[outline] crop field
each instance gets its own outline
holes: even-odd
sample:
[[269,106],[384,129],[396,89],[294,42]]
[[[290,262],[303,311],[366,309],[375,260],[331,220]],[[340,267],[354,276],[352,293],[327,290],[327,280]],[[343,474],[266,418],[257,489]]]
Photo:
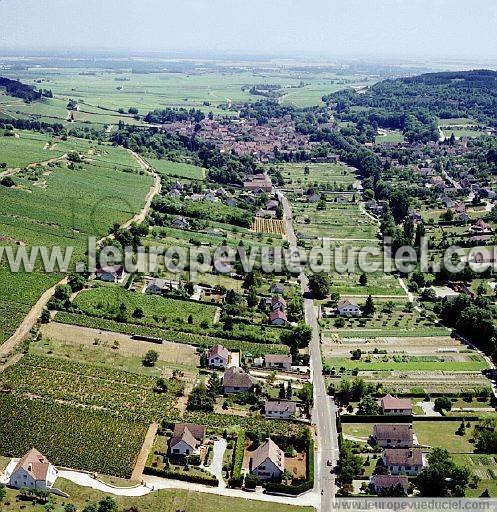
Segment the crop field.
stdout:
[[[405,292],[401,287],[398,280],[395,276],[381,272],[371,273],[367,275],[368,281],[365,286],[360,285],[359,281],[360,275],[352,273],[342,272],[332,272],[331,276],[332,290],[339,293],[343,297],[353,300],[360,300],[370,295],[374,297],[391,297],[397,301],[406,298]],[[345,249],[343,247],[343,258],[338,258],[338,263],[347,262]],[[372,257],[367,261],[375,261]]]
[[297,233],[333,240],[367,242],[374,246],[377,245],[377,238],[378,228],[376,224],[363,213],[358,204],[340,204],[327,202],[322,209],[316,204],[300,203],[296,204],[293,210],[295,229]]
[[186,323],[191,315],[195,324],[206,322],[211,325],[215,316],[216,307],[191,301],[178,300],[152,295],[146,295],[129,292],[119,287],[111,287],[103,286],[84,291],[78,295],[73,303],[84,312],[93,316],[115,317],[121,304],[125,305],[130,315],[139,307],[143,310],[143,318],[135,319],[137,323],[155,326],[166,325],[172,323]]
[[231,350],[235,350],[252,353],[256,357],[269,353],[288,353],[288,346],[276,343],[260,343],[245,341],[238,339],[217,337],[214,335],[206,335],[203,331],[195,332],[184,332],[180,330],[164,329],[157,327],[151,327],[128,323],[119,322],[102,318],[92,317],[86,315],[73,313],[59,312],[56,316],[57,321],[64,324],[86,327],[115,333],[132,334],[137,334],[146,336],[157,337],[169,342],[178,343],[182,343],[207,348],[219,343]]
[[328,190],[348,190],[356,181],[355,171],[343,164],[325,163],[308,163],[302,164],[288,163],[277,167],[281,172],[284,179],[286,189],[305,189],[313,187],[319,188],[322,187]]
[[175,395],[183,389],[184,384],[175,380],[169,380],[167,393],[155,393],[155,378],[145,376],[104,366],[69,361],[51,357],[28,355],[2,373],[0,378],[4,386],[8,385],[17,396],[37,396],[49,401],[69,403],[75,406],[83,406],[107,411],[124,418],[130,418],[134,420],[159,420],[167,414],[174,418],[177,413],[174,407]]
[[393,130],[383,130],[375,139],[376,144],[389,143],[403,143],[405,139],[401,131]]
[[[10,245],[75,247],[73,258],[82,255],[87,245],[87,236],[104,236],[115,222],[123,223],[140,210],[153,180],[147,175],[141,175],[136,162],[130,154],[123,150],[106,146],[90,149],[87,141],[70,140],[85,155],[89,152],[87,164],[80,164],[82,168],[73,170],[63,164],[24,171],[14,176],[16,186],[11,188],[2,187],[0,207],[0,229],[2,243]],[[9,316],[0,316],[0,343],[10,336],[27,311],[45,290],[60,280],[60,274],[40,272],[39,264],[35,266],[35,273],[12,273],[4,260],[0,266],[0,303],[3,311],[9,311]]]
[[152,159],[147,159],[149,164],[162,175],[179,178],[185,178],[191,180],[205,180],[205,169],[191,164],[180,162],[175,162],[166,160]]
[[0,162],[6,163],[8,168],[20,168],[33,163],[37,163],[52,160],[60,157],[69,151],[78,149],[83,146],[83,141],[73,140],[63,141],[46,134],[36,133],[25,131],[16,131],[16,136],[4,136],[0,132]]
[[284,235],[286,231],[285,227],[285,223],[283,220],[271,219],[267,219],[259,217],[255,217],[251,230],[255,232],[275,234],[279,234]]
[[4,393],[0,395],[0,452],[3,456],[20,457],[34,446],[43,453],[56,465],[119,476],[126,478],[130,476],[137,456],[141,448],[147,429],[147,424],[131,421],[124,418],[117,418],[103,411],[78,408],[58,403],[50,403],[37,399],[28,399]]

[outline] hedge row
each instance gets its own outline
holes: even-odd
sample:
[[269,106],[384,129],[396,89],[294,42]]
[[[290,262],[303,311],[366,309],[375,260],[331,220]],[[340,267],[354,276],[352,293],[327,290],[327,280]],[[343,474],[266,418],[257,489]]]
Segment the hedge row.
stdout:
[[208,476],[207,472],[205,476],[197,474],[191,474],[184,472],[178,472],[170,470],[163,470],[156,468],[146,466],[144,470],[144,474],[166,478],[171,479],[184,481],[206,485],[216,487],[219,485],[218,479],[212,475]]
[[233,464],[231,478],[229,483],[231,487],[241,487],[243,481],[243,477],[242,472],[244,456],[245,444],[245,432],[241,429],[236,440],[235,448],[233,451]]

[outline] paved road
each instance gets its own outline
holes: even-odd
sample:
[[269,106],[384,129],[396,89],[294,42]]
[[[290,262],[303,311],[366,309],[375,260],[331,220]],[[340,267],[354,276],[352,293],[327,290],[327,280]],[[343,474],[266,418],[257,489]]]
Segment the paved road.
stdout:
[[219,488],[226,488],[227,486],[224,480],[223,475],[223,458],[227,447],[227,443],[226,439],[222,438],[219,440],[214,442],[213,449],[213,457],[210,466],[204,468],[215,476],[219,481]]
[[[317,454],[315,468],[315,489],[318,493],[322,493],[320,507],[321,512],[328,512],[332,510],[335,496],[335,478],[326,462],[331,459],[334,468],[339,456],[336,418],[337,408],[332,398],[327,395],[325,382],[322,371],[322,362],[318,321],[316,310],[312,299],[304,299],[306,322],[312,329],[312,340],[310,345],[311,367],[311,376],[314,388],[314,407],[312,413],[312,421],[317,431]],[[291,251],[297,248],[297,240],[293,228],[291,207],[284,193],[278,192],[279,197],[282,202],[287,231],[287,236]],[[302,292],[305,296],[309,290],[307,278],[303,272],[300,277]]]

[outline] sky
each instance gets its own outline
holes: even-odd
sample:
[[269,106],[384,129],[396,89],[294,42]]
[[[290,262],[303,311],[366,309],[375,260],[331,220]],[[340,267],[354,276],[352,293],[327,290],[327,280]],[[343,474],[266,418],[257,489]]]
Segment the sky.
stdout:
[[71,49],[150,51],[169,52],[173,51],[294,56],[347,57],[444,57],[462,59],[482,58],[497,59],[497,0],[83,0],[0,0],[0,49],[56,49],[60,51]]

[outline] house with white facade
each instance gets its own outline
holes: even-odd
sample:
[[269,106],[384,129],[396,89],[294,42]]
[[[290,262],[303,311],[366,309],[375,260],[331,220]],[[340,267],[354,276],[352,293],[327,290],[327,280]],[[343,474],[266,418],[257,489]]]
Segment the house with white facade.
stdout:
[[226,348],[219,344],[210,348],[207,353],[207,363],[209,367],[214,368],[227,368],[231,361],[231,352]]
[[361,316],[362,312],[358,305],[348,300],[343,300],[338,303],[336,312],[341,316]]
[[289,419],[298,416],[299,409],[297,406],[296,402],[283,400],[266,400],[264,406],[265,415],[267,418],[282,419]]
[[17,463],[9,476],[8,486],[18,489],[24,488],[33,489],[50,490],[53,486],[58,474],[56,468],[47,460],[48,459],[33,447],[29,452],[24,455]]
[[183,456],[187,456],[197,452],[199,447],[202,445],[205,434],[205,427],[203,426],[192,424],[183,423],[181,424],[176,424],[174,430],[173,435],[169,442],[169,449],[170,455],[178,457]]
[[283,452],[274,441],[269,438],[252,453],[250,464],[250,472],[262,480],[280,479],[284,472],[285,457]]

